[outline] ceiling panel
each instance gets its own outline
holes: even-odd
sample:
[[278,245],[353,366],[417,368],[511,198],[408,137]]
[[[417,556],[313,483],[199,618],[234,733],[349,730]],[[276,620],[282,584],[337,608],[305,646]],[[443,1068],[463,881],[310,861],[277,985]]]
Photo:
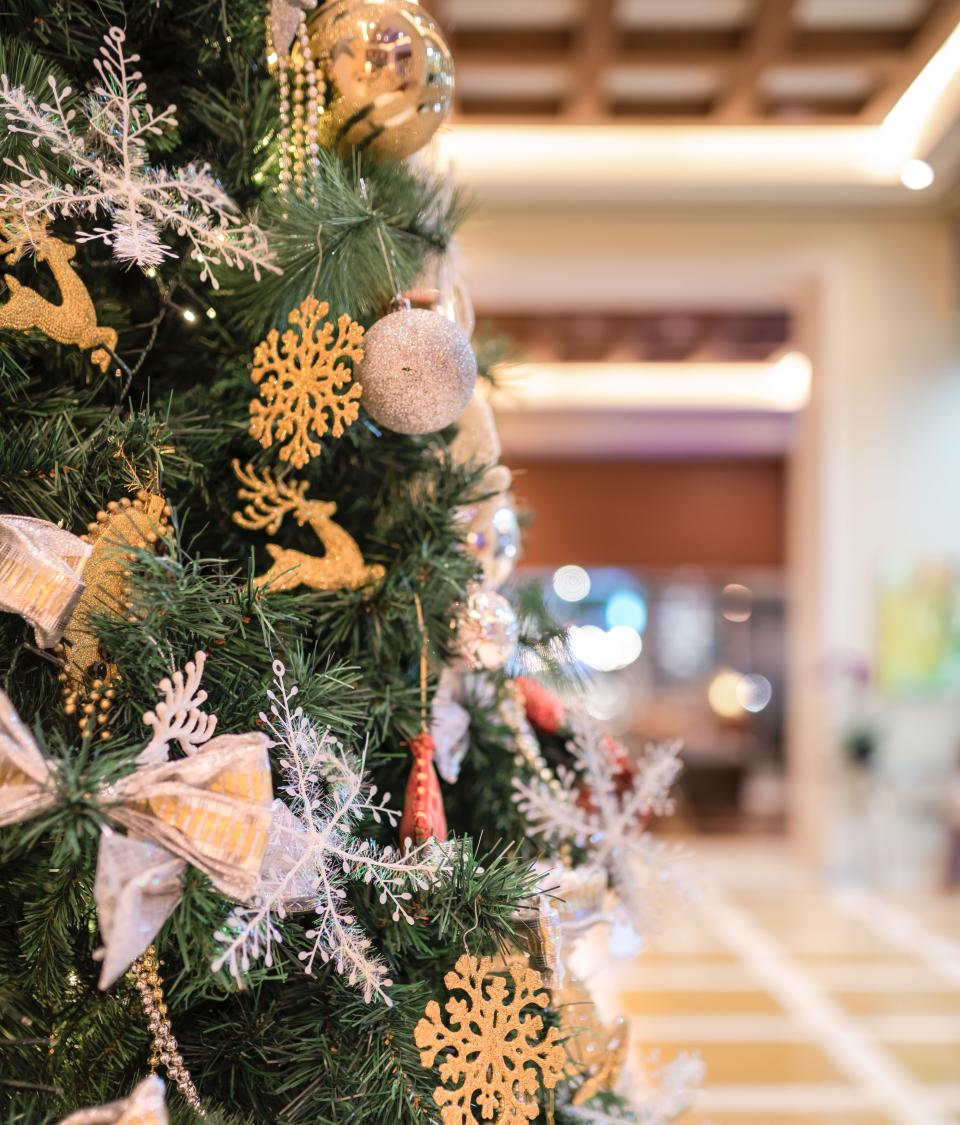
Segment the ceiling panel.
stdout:
[[618,0],[614,9],[616,22],[619,26],[636,28],[725,29],[741,26],[749,21],[757,5],[757,0]]
[[443,14],[449,24],[461,30],[479,28],[491,28],[501,29],[514,27],[533,28],[554,28],[576,23],[583,17],[583,0],[447,0],[443,6]]
[[861,29],[900,29],[913,27],[920,23],[931,7],[930,0],[797,0],[795,21],[798,26],[806,28]]

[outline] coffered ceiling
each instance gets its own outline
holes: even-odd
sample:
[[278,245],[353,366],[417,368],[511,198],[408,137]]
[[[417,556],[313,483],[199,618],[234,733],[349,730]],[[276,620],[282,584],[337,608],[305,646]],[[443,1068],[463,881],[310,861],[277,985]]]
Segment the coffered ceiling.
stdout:
[[427,5],[449,32],[458,67],[458,119],[465,123],[524,122],[655,124],[873,124],[881,121],[960,20],[960,0],[427,0]]

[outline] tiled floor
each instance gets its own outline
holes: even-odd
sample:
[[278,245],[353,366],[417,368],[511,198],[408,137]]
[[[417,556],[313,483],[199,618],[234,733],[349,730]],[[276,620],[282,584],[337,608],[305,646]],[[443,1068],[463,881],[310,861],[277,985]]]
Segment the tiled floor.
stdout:
[[860,890],[816,889],[778,853],[699,847],[702,891],[696,900],[664,908],[650,949],[634,960],[593,959],[594,990],[604,1007],[629,1014],[634,1048],[659,1047],[664,1059],[681,1050],[699,1050],[707,1067],[707,1081],[682,1125],[954,1125],[960,1122],[960,900],[917,895],[899,900]]

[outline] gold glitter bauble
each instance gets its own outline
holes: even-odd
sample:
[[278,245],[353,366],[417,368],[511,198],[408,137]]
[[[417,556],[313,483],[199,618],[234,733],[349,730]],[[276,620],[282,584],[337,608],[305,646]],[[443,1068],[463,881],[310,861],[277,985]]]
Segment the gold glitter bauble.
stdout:
[[281,334],[273,328],[255,350],[251,380],[259,386],[260,398],[250,402],[250,434],[266,448],[280,441],[279,458],[301,468],[322,450],[318,439],[329,431],[337,439],[358,416],[361,386],[352,380],[357,366],[363,358],[363,328],[343,314],[335,325],[325,321],[330,305],[308,296],[287,318],[291,327]]
[[421,309],[401,309],[382,318],[368,330],[365,340],[366,355],[359,372],[364,389],[364,407],[374,420],[389,430],[410,435],[435,432],[456,421],[470,402],[477,379],[477,363],[469,339],[456,325],[438,313]]
[[455,64],[438,25],[415,0],[332,0],[308,18],[309,41],[314,59],[327,88],[327,106],[319,121],[321,143],[341,150],[357,147],[383,160],[403,160],[423,147],[449,115],[453,104]]
[[35,251],[36,261],[47,264],[59,288],[62,301],[59,305],[47,300],[34,290],[25,286],[9,273],[4,275],[9,297],[0,307],[0,327],[26,332],[34,328],[56,342],[93,350],[89,359],[105,373],[117,344],[117,334],[114,329],[98,326],[96,311],[85,284],[70,264],[76,253],[75,247],[48,234],[43,227],[12,226],[4,223],[0,228],[0,254],[5,254],[7,263],[15,264],[30,250]]
[[549,1000],[539,973],[529,968],[509,966],[506,972],[495,972],[493,960],[463,955],[443,980],[448,990],[454,993],[445,1003],[446,1022],[436,1001],[430,1001],[415,1030],[415,1042],[421,1053],[421,1066],[432,1067],[440,1056],[437,1068],[442,1084],[433,1091],[443,1125],[472,1125],[479,1120],[494,1122],[533,1121],[541,1114],[537,1096],[541,1085],[552,1091],[562,1076],[566,1059],[557,1028],[544,1029],[542,1017],[531,1010],[547,1007]]
[[248,501],[243,510],[233,514],[234,522],[248,530],[261,530],[275,536],[287,514],[292,514],[300,526],[309,525],[326,551],[321,557],[269,543],[266,550],[274,561],[270,569],[254,581],[255,588],[268,587],[271,592],[290,591],[302,585],[315,590],[359,589],[374,585],[384,577],[385,569],[380,564],[367,565],[355,540],[341,527],[332,520],[337,508],[334,502],[310,500],[306,498],[307,482],[288,482],[274,480],[268,468],[259,477],[251,465],[242,466],[235,460],[232,468],[243,487],[238,492],[240,499]]

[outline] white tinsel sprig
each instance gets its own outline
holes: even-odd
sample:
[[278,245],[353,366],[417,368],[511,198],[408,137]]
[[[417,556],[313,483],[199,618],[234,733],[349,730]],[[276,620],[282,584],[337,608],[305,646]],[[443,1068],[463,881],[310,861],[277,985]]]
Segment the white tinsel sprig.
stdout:
[[449,855],[432,842],[402,854],[354,834],[366,818],[396,826],[400,815],[389,806],[390,794],[380,796],[365,774],[364,760],[349,753],[329,732],[318,732],[299,706],[291,706],[299,689],[286,686],[284,665],[274,662],[275,688],[269,692],[270,714],[261,714],[261,720],[271,733],[284,779],[279,791],[286,799],[275,802],[273,827],[262,870],[261,883],[251,904],[237,907],[216,937],[225,947],[212,967],[227,966],[237,979],[259,959],[272,966],[274,946],[283,942],[282,921],[290,912],[313,911],[317,921],[304,935],[310,944],[297,952],[307,974],[312,973],[316,962],[331,963],[370,1000],[375,995],[390,1005],[388,968],[349,907],[346,888],[351,881],[372,885],[382,905],[389,905],[393,922],[415,923],[409,907],[414,891],[429,889],[449,868]]
[[0,74],[0,110],[9,131],[27,135],[33,147],[62,158],[70,179],[55,179],[44,169],[35,169],[24,156],[4,160],[15,175],[0,184],[0,212],[16,216],[31,225],[57,216],[108,215],[111,225],[76,232],[78,242],[104,241],[118,260],[147,268],[177,254],[161,237],[167,229],[188,240],[190,257],[201,265],[201,277],[217,288],[217,267],[250,268],[257,279],[263,269],[277,272],[261,229],[243,220],[233,202],[204,165],[191,164],[170,170],[149,163],[148,142],[176,127],[175,105],[158,111],[146,100],[146,86],[136,65],[140,56],[125,54],[122,28],[110,28],[94,64],[99,78],[79,112],[72,99],[73,90],[49,76],[50,100],[41,102]]

